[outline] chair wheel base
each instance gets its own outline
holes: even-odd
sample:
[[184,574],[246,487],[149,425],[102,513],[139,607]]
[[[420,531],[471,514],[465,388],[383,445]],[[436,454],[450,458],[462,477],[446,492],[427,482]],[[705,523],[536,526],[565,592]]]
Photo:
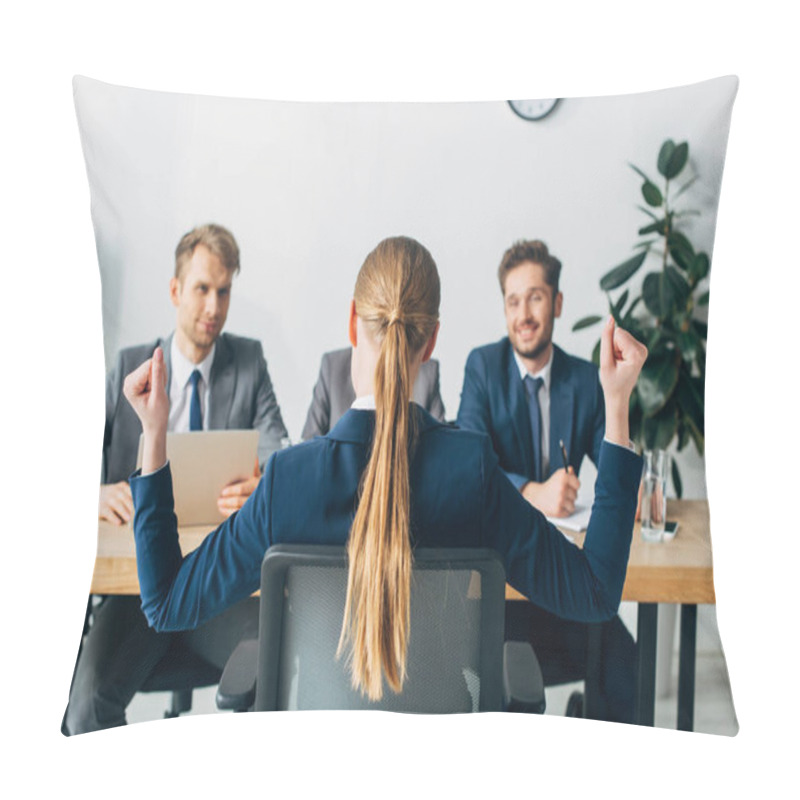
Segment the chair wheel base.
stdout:
[[573,717],[582,718],[584,715],[584,697],[583,693],[579,691],[575,691],[569,696],[565,714],[566,717]]
[[179,717],[183,713],[191,711],[192,707],[192,689],[177,690],[171,693],[171,703],[169,708],[164,715],[164,719],[171,719]]

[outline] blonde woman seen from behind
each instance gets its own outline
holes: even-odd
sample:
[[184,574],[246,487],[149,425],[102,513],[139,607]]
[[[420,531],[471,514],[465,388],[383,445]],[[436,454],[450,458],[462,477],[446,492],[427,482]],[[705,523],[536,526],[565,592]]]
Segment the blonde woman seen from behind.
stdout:
[[348,655],[354,687],[373,700],[382,697],[385,682],[393,692],[403,691],[408,640],[412,554],[415,547],[491,547],[503,556],[508,582],[532,601],[570,620],[599,621],[614,616],[622,594],[642,462],[628,447],[628,401],[647,350],[609,320],[601,340],[601,374],[606,410],[606,440],[602,445],[592,518],[582,550],[573,546],[517,492],[499,468],[488,437],[443,425],[410,400],[419,366],[432,355],[438,331],[439,277],[431,254],[413,238],[397,237],[384,240],[368,255],[358,275],[349,315],[353,382],[357,401],[328,434],[272,455],[257,489],[245,505],[185,558],[181,557],[172,505],[171,476],[166,462],[163,355],[159,352],[126,379],[125,393],[142,420],[145,440],[142,473],[131,480],[136,513],[134,526],[143,608],[151,625],[160,631],[194,627],[257,589],[265,550],[274,543],[347,544],[349,560],[347,599],[338,653]]
[[353,346],[352,377],[357,396],[374,396],[375,410],[374,442],[363,480],[363,490],[348,541],[349,574],[344,624],[339,652],[348,640],[352,645],[352,670],[354,687],[363,689],[371,700],[382,697],[383,675],[394,692],[400,692],[404,681],[409,626],[411,573],[409,453],[414,443],[410,400],[420,364],[430,358],[437,336],[440,289],[437,269],[428,251],[412,239],[396,238],[382,241],[366,260],[358,276],[350,311],[349,334]]

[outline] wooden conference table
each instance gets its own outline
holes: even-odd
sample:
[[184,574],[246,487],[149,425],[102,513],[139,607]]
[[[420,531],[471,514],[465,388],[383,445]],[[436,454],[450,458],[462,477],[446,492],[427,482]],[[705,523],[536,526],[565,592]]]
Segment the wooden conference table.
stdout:
[[[638,603],[637,623],[636,720],[637,724],[653,726],[654,722],[658,603],[680,604],[681,608],[677,729],[692,730],[694,718],[697,604],[715,604],[708,504],[705,500],[667,500],[667,519],[679,521],[678,533],[672,541],[659,543],[643,542],[639,523],[635,526],[622,600]],[[590,626],[589,659],[586,699],[587,703],[598,694],[591,678],[600,672],[591,666],[600,657],[599,626]],[[507,599],[525,599],[511,587],[507,587]],[[585,534],[569,534],[581,545]]]
[[[678,730],[689,730],[693,728],[696,644],[697,604],[715,604],[708,505],[706,500],[668,500],[667,517],[680,523],[678,533],[672,541],[660,543],[642,542],[638,523],[634,531],[628,568],[622,599],[638,603],[637,626],[637,704],[636,721],[643,725],[654,725],[657,624],[658,603],[681,604],[678,702]],[[100,521],[97,554],[91,588],[93,594],[139,594],[132,529],[128,526],[117,526]],[[596,692],[590,677],[598,672],[591,667],[592,660],[602,658],[599,647],[599,626],[590,626],[589,658],[586,699],[588,705]],[[179,534],[182,551],[186,554],[197,547],[210,530],[210,526],[182,527]],[[526,599],[507,586],[507,599],[514,600]],[[570,534],[581,545],[584,534]]]

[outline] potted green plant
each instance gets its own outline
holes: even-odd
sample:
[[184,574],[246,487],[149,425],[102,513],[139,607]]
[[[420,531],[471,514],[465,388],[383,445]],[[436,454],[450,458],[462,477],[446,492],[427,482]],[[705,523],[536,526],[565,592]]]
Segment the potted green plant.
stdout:
[[[668,139],[661,145],[656,164],[661,179],[658,183],[635,165],[629,165],[642,178],[641,193],[647,206],[638,206],[650,219],[638,232],[639,240],[633,248],[639,252],[603,275],[599,286],[607,295],[610,311],[616,322],[648,347],[649,355],[631,398],[631,436],[639,447],[666,449],[677,439],[678,452],[692,442],[701,456],[704,451],[704,395],[707,325],[698,315],[698,309],[708,304],[709,294],[700,283],[708,275],[710,263],[707,253],[696,251],[682,227],[687,216],[699,214],[676,203],[696,181],[696,175],[679,180],[688,164],[689,147],[687,142],[676,144]],[[638,294],[626,285],[646,265],[652,268],[644,277]],[[682,497],[682,485],[677,463],[672,459],[672,479],[677,496]],[[573,332],[600,322],[604,317],[593,315],[574,323]],[[599,340],[593,354],[594,363],[599,363]]]

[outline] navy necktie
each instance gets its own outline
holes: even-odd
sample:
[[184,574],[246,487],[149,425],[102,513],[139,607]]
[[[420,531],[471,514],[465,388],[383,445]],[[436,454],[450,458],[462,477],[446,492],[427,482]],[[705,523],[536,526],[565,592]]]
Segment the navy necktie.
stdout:
[[190,431],[199,431],[203,429],[202,420],[202,413],[200,400],[199,385],[202,376],[199,370],[195,369],[190,376],[190,380],[192,387],[190,406]]
[[534,472],[533,481],[542,482],[542,430],[541,413],[539,404],[538,393],[544,381],[541,377],[535,378],[526,374],[524,381],[528,403],[532,435],[532,444],[534,459]]

